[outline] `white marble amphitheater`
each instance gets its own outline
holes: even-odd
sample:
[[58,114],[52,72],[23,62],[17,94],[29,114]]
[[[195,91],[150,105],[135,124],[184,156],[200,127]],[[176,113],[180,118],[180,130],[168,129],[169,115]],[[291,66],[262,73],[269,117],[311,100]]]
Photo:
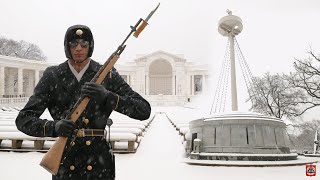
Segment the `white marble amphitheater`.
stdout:
[[[196,65],[193,63],[178,55],[171,54],[163,51],[156,51],[156,52],[138,57],[132,61],[125,64],[115,64],[118,71],[132,88],[147,99],[153,105],[181,105],[191,100],[196,96],[203,94],[207,92],[208,72],[208,66],[204,65]],[[20,103],[22,104],[26,103],[29,97],[33,92],[35,86],[41,77],[44,70],[48,67],[54,65],[46,62],[3,56],[0,55],[0,106]]]

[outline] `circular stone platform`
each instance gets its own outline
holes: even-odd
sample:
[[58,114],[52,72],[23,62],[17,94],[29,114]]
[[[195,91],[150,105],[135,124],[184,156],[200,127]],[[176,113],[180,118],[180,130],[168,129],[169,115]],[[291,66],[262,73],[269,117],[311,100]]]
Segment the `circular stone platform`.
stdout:
[[284,166],[296,166],[310,164],[316,163],[320,161],[320,159],[319,158],[309,157],[297,156],[299,157],[295,160],[275,161],[243,161],[223,160],[200,160],[185,158],[184,157],[183,162],[192,165],[211,166],[228,166],[247,167],[265,167]]
[[[218,153],[251,154],[257,154],[258,156],[264,154],[274,154],[275,156],[279,154],[283,156],[290,154],[290,142],[286,130],[286,124],[280,119],[253,112],[241,112],[235,111],[233,112],[228,112],[219,114],[215,114],[209,117],[194,120],[189,122],[190,133],[189,153]],[[198,147],[194,146],[197,142]],[[195,159],[192,155],[191,159]],[[288,160],[292,159],[290,156]]]

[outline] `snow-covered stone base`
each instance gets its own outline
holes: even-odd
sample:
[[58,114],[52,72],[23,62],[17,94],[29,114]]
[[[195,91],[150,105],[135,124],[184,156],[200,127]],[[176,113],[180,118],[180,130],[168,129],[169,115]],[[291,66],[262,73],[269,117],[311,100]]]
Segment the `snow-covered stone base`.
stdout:
[[299,157],[295,160],[283,161],[237,161],[217,160],[201,160],[185,158],[183,162],[193,165],[215,166],[230,166],[249,167],[259,167],[278,166],[294,166],[310,164],[319,162],[320,160],[319,158],[308,157],[298,156]]

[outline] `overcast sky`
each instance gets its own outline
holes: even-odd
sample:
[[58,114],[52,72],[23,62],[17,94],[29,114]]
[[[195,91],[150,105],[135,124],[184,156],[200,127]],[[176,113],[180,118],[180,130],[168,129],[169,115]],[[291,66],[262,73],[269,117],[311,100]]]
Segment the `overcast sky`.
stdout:
[[[145,18],[156,6],[160,1],[161,5],[158,10],[150,20],[149,25],[140,35],[138,39],[131,37],[127,43],[127,47],[118,61],[120,64],[127,61],[133,61],[138,54],[146,54],[161,50],[174,54],[182,54],[187,61],[199,64],[209,64],[210,71],[216,79],[224,57],[227,42],[227,38],[220,35],[217,30],[219,20],[227,15],[226,10],[230,9],[234,15],[239,16],[243,22],[243,32],[237,36],[237,40],[244,55],[254,75],[260,75],[266,72],[277,73],[287,73],[293,70],[294,57],[301,59],[309,57],[306,53],[311,47],[316,53],[320,53],[319,27],[320,11],[320,0],[314,0],[181,0],[126,0],[110,1],[96,0],[92,1],[84,0],[19,0],[0,0],[0,25],[0,36],[17,40],[25,40],[39,45],[48,58],[48,62],[56,64],[66,60],[64,52],[63,42],[66,29],[70,26],[76,24],[85,24],[92,29],[95,40],[95,48],[92,58],[103,63],[125,38],[130,31],[130,25],[134,25],[141,18]],[[247,97],[243,83],[239,82],[238,86],[242,85],[238,94],[244,93],[238,102],[243,102]],[[215,87],[216,82],[210,83]]]
[[219,67],[224,56],[227,38],[221,36],[217,30],[218,21],[227,14],[226,9],[232,10],[234,15],[239,16],[243,21],[244,29],[237,38],[242,51],[252,70],[256,74],[268,71],[275,72],[289,72],[292,68],[293,58],[305,58],[310,45],[316,52],[320,52],[319,28],[320,10],[320,1],[316,0],[222,0],[129,0],[107,1],[97,0],[93,1],[83,0],[19,0],[0,0],[0,25],[0,36],[17,40],[25,40],[39,45],[48,58],[48,62],[59,63],[66,60],[63,47],[63,40],[66,29],[70,26],[76,24],[86,24],[92,29],[96,44],[92,58],[103,63],[123,40],[130,30],[129,26],[135,24],[140,17],[145,18],[149,13],[160,2],[160,7],[149,22],[149,26],[144,30],[138,39],[130,38],[120,60],[123,62],[135,59],[137,54],[146,54],[161,50],[174,54],[183,54],[187,60],[200,64],[210,64],[210,67]]

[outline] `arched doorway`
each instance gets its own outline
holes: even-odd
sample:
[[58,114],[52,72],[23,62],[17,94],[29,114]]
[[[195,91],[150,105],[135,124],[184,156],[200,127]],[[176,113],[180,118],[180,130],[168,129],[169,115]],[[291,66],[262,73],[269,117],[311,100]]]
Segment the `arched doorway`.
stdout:
[[149,94],[152,95],[156,95],[160,94],[167,95],[172,95],[172,67],[170,63],[166,60],[162,59],[159,59],[154,61],[150,64],[149,71]]

